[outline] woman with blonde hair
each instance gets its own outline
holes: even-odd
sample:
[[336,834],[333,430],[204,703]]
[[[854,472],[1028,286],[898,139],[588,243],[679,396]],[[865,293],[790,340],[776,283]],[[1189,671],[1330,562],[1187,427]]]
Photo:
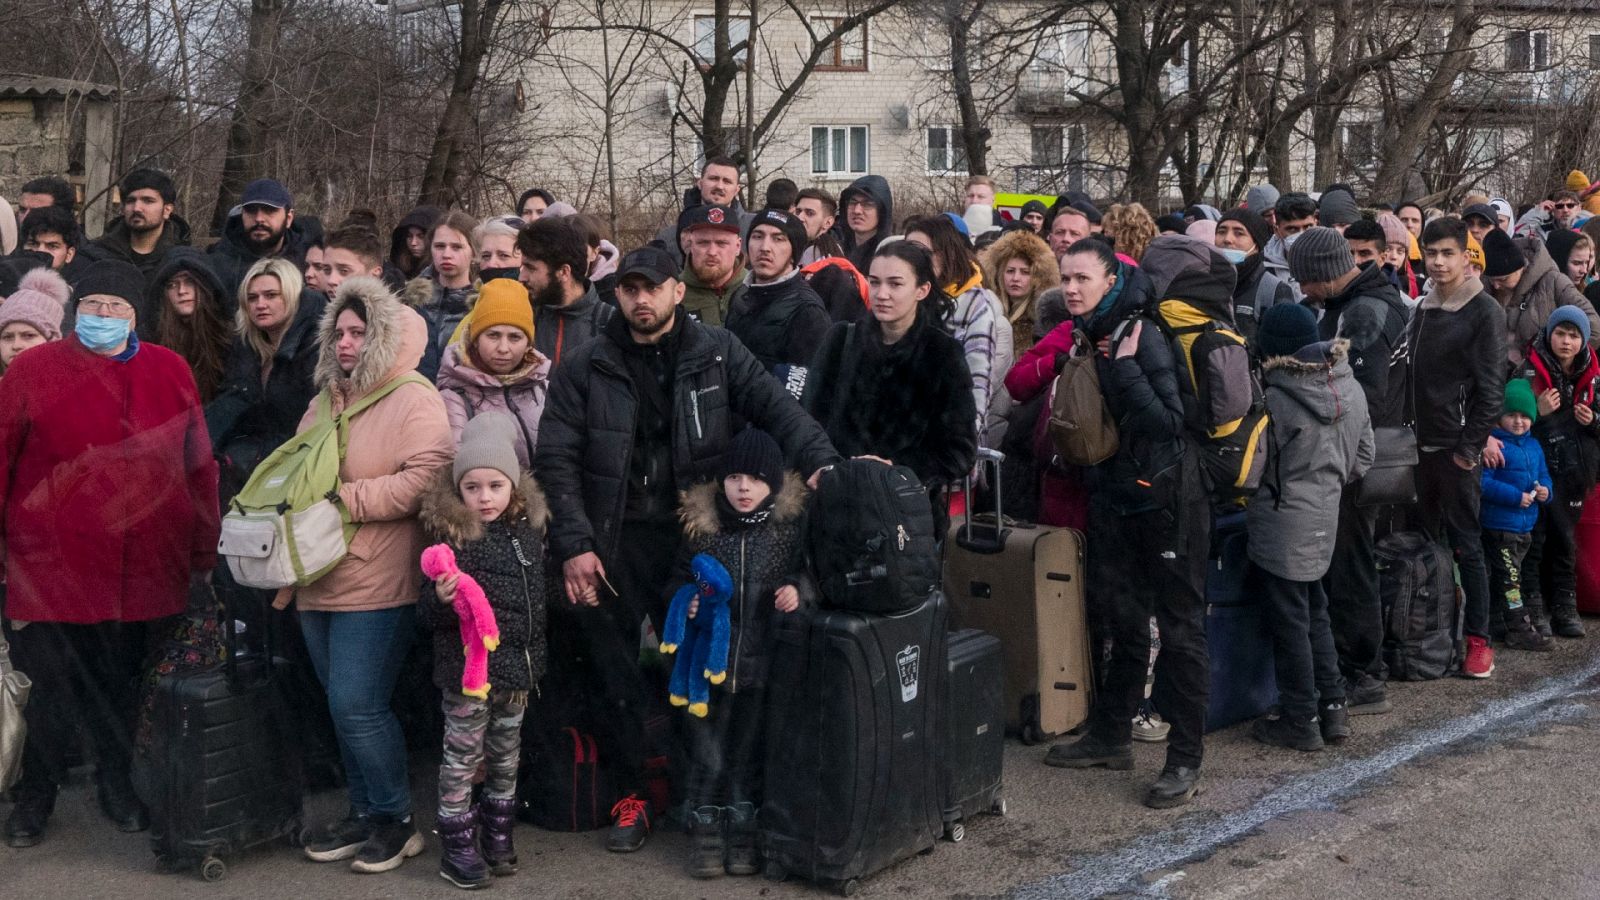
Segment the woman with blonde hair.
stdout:
[[1113,240],[1115,251],[1137,262],[1141,258],[1147,246],[1158,235],[1158,229],[1152,216],[1142,204],[1136,202],[1125,204],[1113,204],[1104,214],[1102,222],[1102,232]]
[[276,257],[258,260],[248,269],[239,289],[236,329],[238,334],[229,353],[224,381],[218,396],[206,406],[207,427],[218,458],[223,461],[223,498],[226,502],[265,456],[293,435],[315,392],[313,379],[318,357],[318,325],[327,302],[321,293],[306,290],[299,270],[287,259]]
[[986,286],[999,300],[1005,316],[1012,326],[1014,353],[1019,356],[1032,346],[1035,340],[1036,304],[1041,294],[1060,285],[1059,267],[1046,242],[1029,231],[1019,229],[1007,233],[984,251],[981,260]]

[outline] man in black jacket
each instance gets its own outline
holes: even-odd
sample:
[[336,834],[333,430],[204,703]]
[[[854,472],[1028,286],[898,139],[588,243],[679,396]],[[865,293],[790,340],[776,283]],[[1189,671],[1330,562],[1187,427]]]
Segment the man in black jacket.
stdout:
[[[1403,299],[1377,262],[1357,267],[1347,238],[1330,228],[1315,227],[1301,233],[1289,253],[1290,270],[1310,305],[1324,310],[1317,329],[1322,340],[1346,339],[1349,343],[1348,359],[1365,395],[1376,442],[1395,437],[1387,428],[1403,424],[1402,386],[1407,313]],[[1386,670],[1381,653],[1384,630],[1375,556],[1376,508],[1356,505],[1360,484],[1351,484],[1342,490],[1338,528],[1331,564],[1324,581],[1329,601],[1329,613],[1340,667],[1348,685],[1348,712],[1357,715],[1389,712],[1385,684]]]
[[212,265],[230,296],[235,298],[246,271],[259,259],[270,257],[285,257],[303,271],[306,248],[321,233],[308,234],[302,224],[296,220],[292,197],[282,184],[270,178],[261,178],[246,184],[239,204],[228,216],[222,239],[208,249]]
[[84,247],[84,255],[90,260],[106,258],[120,259],[136,266],[150,284],[168,249],[189,244],[190,228],[183,218],[174,214],[176,191],[172,180],[163,172],[153,169],[137,169],[125,175],[119,186],[122,215],[108,224],[102,236]]
[[1462,674],[1485,679],[1493,672],[1493,653],[1488,644],[1489,594],[1479,518],[1482,456],[1503,400],[1505,361],[1505,316],[1500,306],[1467,271],[1467,227],[1457,218],[1442,218],[1427,225],[1421,239],[1430,282],[1429,292],[1421,301],[1408,328],[1420,463],[1416,476],[1423,529],[1454,551],[1465,596],[1464,627],[1468,647]]
[[782,377],[791,393],[798,397],[804,386],[805,372],[833,322],[817,294],[799,272],[796,262],[806,245],[806,230],[799,218],[784,210],[766,209],[757,213],[746,235],[744,251],[751,270],[747,290],[732,302],[725,326],[751,351],[767,371]]
[[528,289],[535,316],[534,348],[548,358],[553,372],[577,349],[594,338],[615,316],[615,308],[601,301],[587,274],[589,270],[587,237],[577,225],[566,218],[541,217],[520,231],[516,243],[523,259],[519,280]]
[[671,256],[649,244],[625,257],[620,268],[618,294],[621,315],[610,320],[595,339],[572,351],[552,378],[533,466],[551,507],[550,552],[563,566],[565,607],[602,698],[616,706],[601,722],[625,798],[615,808],[607,849],[627,853],[640,848],[650,828],[643,789],[643,692],[636,663],[641,621],[648,615],[660,628],[682,530],[677,518],[678,492],[714,475],[732,439],[735,417],[753,423],[776,438],[795,467],[812,474],[838,458],[822,429],[731,334],[678,313],[684,290]]

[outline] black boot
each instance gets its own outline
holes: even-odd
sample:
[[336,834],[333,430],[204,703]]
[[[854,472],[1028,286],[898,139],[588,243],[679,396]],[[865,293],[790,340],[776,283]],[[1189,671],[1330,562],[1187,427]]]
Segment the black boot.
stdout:
[[753,803],[743,802],[724,808],[725,838],[725,871],[730,875],[742,876],[758,874],[762,866],[757,844],[757,811]]
[[1504,641],[1508,648],[1527,651],[1548,652],[1554,648],[1551,639],[1539,633],[1529,619],[1525,607],[1507,611],[1507,633]]
[[1186,804],[1199,793],[1200,771],[1196,768],[1168,764],[1163,770],[1159,778],[1149,788],[1143,802],[1147,807],[1159,809],[1171,808]]
[[1091,733],[1073,742],[1056,744],[1050,748],[1044,761],[1047,765],[1066,768],[1085,768],[1101,766],[1114,770],[1132,770],[1134,763],[1130,743],[1118,745],[1102,741]]
[[723,837],[722,808],[715,806],[700,806],[691,813],[689,831],[691,844],[688,872],[694,878],[709,878],[721,876],[725,870],[725,847]]
[[455,886],[465,889],[474,889],[484,887],[491,883],[491,874],[478,846],[478,816],[474,810],[457,816],[440,816],[436,822],[441,845],[440,876]]
[[55,802],[55,793],[44,795],[19,795],[5,823],[4,834],[7,845],[13,848],[25,848],[37,845],[42,839]]
[[134,790],[131,781],[125,773],[101,775],[98,791],[99,805],[104,815],[122,832],[133,833],[142,832],[149,828],[149,812]]
[[1264,744],[1307,752],[1321,751],[1325,748],[1319,720],[1315,717],[1297,721],[1285,713],[1258,718],[1253,724],[1251,730],[1252,737]]
[[1318,718],[1321,735],[1325,744],[1343,744],[1351,734],[1347,704],[1344,699],[1339,700],[1325,701],[1319,704]]
[[1535,591],[1524,591],[1524,598],[1523,608],[1527,613],[1530,623],[1535,631],[1544,638],[1549,638],[1553,636],[1553,632],[1542,595]]
[[1574,592],[1562,591],[1553,598],[1549,610],[1550,621],[1554,634],[1568,638],[1581,638],[1585,636],[1585,629],[1576,609],[1576,597]]
[[1502,597],[1493,597],[1489,606],[1489,635],[1492,641],[1504,641],[1507,631],[1507,609],[1505,601]]

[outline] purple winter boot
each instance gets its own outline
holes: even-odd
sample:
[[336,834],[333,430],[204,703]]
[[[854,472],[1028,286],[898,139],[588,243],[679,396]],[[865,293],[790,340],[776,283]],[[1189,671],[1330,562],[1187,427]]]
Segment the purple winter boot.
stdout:
[[518,859],[513,842],[513,830],[516,822],[515,811],[517,802],[514,798],[498,799],[485,796],[480,801],[478,810],[482,831],[482,847],[484,859],[490,870],[496,877],[516,874]]

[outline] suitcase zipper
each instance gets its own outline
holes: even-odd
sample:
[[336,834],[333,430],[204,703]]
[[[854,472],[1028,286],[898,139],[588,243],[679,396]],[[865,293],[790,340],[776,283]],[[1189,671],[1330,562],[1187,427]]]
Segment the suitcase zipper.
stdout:
[[741,615],[741,619],[738,636],[730,658],[727,664],[731,674],[729,680],[729,694],[737,693],[737,684],[739,652],[741,647],[745,629],[746,616],[745,603],[747,596],[746,543],[747,539],[746,535],[741,535],[740,548],[739,608]]
[[531,662],[531,641],[534,628],[529,587],[526,570],[530,564],[526,558],[519,540],[513,535],[511,539],[514,551],[519,563],[519,574],[522,580],[526,626],[524,648],[524,653],[530,685],[537,695],[538,689]]

